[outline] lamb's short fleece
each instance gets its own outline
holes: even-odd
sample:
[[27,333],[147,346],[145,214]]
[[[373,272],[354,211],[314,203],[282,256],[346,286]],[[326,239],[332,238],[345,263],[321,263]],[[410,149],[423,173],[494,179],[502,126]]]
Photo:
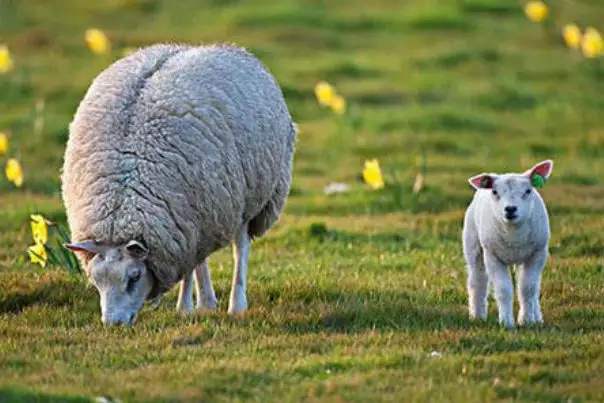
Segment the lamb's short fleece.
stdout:
[[488,284],[492,285],[499,312],[499,322],[508,327],[514,327],[513,302],[514,298],[513,285],[509,269],[509,265],[516,265],[517,284],[520,307],[517,321],[522,325],[542,322],[542,315],[540,305],[540,291],[541,275],[547,259],[550,230],[548,214],[544,201],[535,187],[539,187],[549,178],[553,165],[551,159],[537,164],[523,173],[493,174],[483,173],[469,179],[470,184],[477,190],[465,214],[463,230],[463,251],[468,270],[469,314],[471,318],[485,319],[487,315],[487,306]]

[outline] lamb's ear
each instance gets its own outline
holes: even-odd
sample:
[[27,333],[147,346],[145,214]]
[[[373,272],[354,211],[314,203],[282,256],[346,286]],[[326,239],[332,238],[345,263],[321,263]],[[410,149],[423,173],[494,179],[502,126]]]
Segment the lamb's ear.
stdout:
[[531,178],[536,174],[541,176],[546,181],[549,177],[553,169],[553,160],[546,160],[541,162],[540,162],[525,172],[525,174]]
[[469,184],[476,189],[492,189],[496,177],[495,175],[483,173],[472,177],[468,179]]
[[75,252],[79,252],[85,254],[88,258],[92,258],[95,255],[99,253],[100,249],[98,245],[92,240],[87,240],[85,241],[65,244],[64,246],[68,249]]
[[141,260],[143,260],[147,258],[149,252],[147,247],[140,242],[131,239],[125,247],[128,253],[134,258]]

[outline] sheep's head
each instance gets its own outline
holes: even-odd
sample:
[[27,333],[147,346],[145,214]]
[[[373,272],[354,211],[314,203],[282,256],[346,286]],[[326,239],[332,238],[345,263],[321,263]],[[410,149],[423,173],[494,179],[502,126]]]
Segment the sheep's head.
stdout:
[[551,174],[553,166],[553,161],[547,160],[539,163],[528,170],[521,174],[507,173],[509,174],[489,174],[485,173],[471,177],[468,182],[476,189],[484,189],[491,192],[491,204],[495,216],[502,221],[510,224],[519,225],[528,219],[532,212],[535,201],[537,198],[534,188],[542,186]]
[[133,240],[123,245],[101,245],[91,241],[86,241],[65,245],[69,249],[86,255],[86,271],[91,283],[99,290],[102,316],[103,324],[123,324],[132,325],[137,314],[153,287],[155,281],[146,264],[146,259],[148,255],[148,249],[140,242]]

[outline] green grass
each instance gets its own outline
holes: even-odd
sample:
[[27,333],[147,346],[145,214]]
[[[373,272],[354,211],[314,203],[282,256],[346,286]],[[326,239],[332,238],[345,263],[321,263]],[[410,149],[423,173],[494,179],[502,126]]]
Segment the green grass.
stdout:
[[[27,179],[19,190],[0,178],[0,401],[85,401],[97,396],[110,396],[126,401],[287,401],[574,402],[604,401],[604,164],[604,68],[601,62],[587,63],[522,14],[521,3],[503,0],[363,1],[112,0],[102,2],[25,0],[0,2],[0,38],[12,51],[17,70],[0,78],[0,130],[11,132],[11,154],[22,161]],[[43,269],[29,264],[23,252],[30,243],[29,214],[38,213],[65,224],[58,177],[69,122],[91,79],[116,58],[121,48],[161,41],[199,42],[234,41],[254,51],[277,76],[301,132],[297,145],[293,189],[283,218],[266,237],[255,242],[250,262],[249,291],[250,310],[240,319],[225,315],[232,267],[230,250],[219,251],[210,261],[220,305],[220,312],[181,319],[174,311],[175,290],[156,312],[144,307],[134,329],[102,327],[97,292],[60,269]],[[552,217],[551,253],[542,284],[543,328],[506,331],[498,326],[493,302],[487,323],[470,323],[466,310],[465,273],[460,241],[462,215],[472,195],[465,178],[483,171],[518,171],[548,157],[556,160],[552,178],[543,191]],[[554,1],[556,24],[574,21],[604,30],[604,10],[597,0]],[[354,122],[353,126],[316,105],[313,90],[316,81],[328,79],[348,101]],[[95,57],[83,46],[83,31],[98,26],[109,34],[116,48],[111,56]],[[358,179],[365,159],[379,158],[388,185],[384,190],[373,192]],[[427,157],[426,187],[416,199],[410,194],[422,151]],[[35,102],[45,98],[44,132],[34,136]],[[351,183],[351,193],[328,196],[321,191],[329,182]]]

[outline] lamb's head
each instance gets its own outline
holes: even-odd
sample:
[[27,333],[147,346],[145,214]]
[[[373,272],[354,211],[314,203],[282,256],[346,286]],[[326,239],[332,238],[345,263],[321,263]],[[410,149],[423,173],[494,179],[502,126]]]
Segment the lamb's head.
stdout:
[[523,173],[519,174],[512,173],[504,174],[489,174],[485,173],[471,177],[468,182],[476,189],[484,189],[490,191],[491,194],[488,200],[494,215],[499,221],[513,225],[521,225],[532,215],[533,207],[538,197],[534,188],[542,186],[545,181],[550,177],[553,166],[553,161],[547,160],[537,164]]
[[122,245],[102,245],[90,240],[65,245],[70,249],[79,253],[87,254],[87,263],[85,269],[90,281],[99,290],[102,318],[103,324],[123,324],[132,325],[136,315],[154,286],[154,276],[147,268],[146,259],[148,255],[148,249],[141,243],[134,240]]

